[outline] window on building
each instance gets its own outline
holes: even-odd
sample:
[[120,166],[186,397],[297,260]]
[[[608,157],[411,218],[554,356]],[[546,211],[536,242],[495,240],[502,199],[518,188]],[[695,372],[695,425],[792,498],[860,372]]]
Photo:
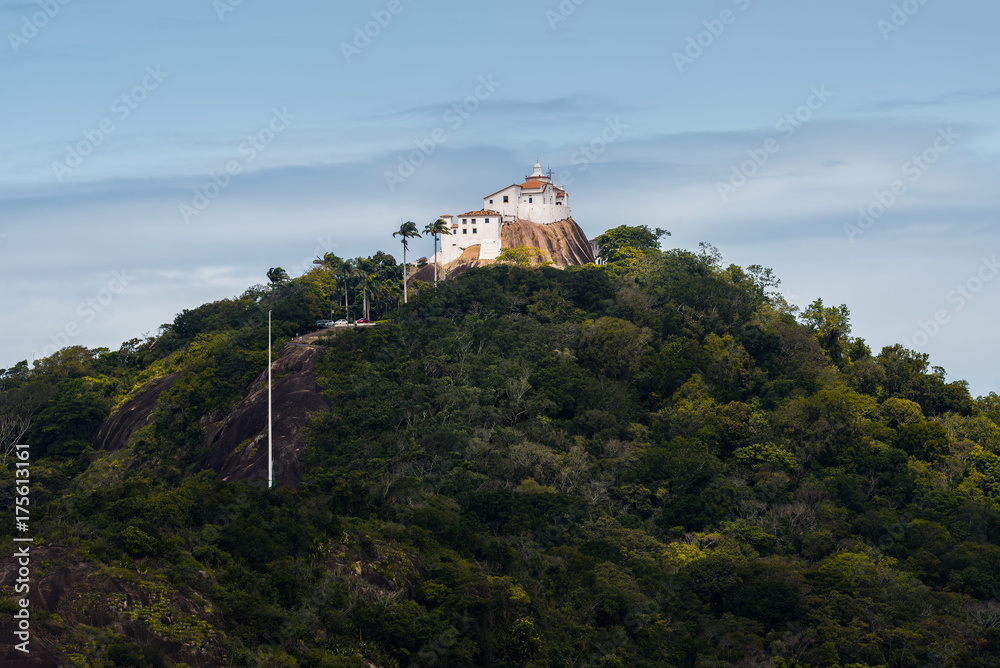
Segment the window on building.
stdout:
[[472,221],[471,221],[474,226],[476,223],[476,219],[472,219]]
[[462,232],[463,234],[467,234],[468,233],[468,229],[467,228],[463,228]]
[[493,199],[489,200],[489,202],[492,206],[493,203],[493,200],[491,200]]
[[505,203],[509,203],[509,196],[504,196],[503,198],[503,202]]
[[489,224],[489,218],[486,218],[484,221],[485,224]]
[[528,201],[530,202],[528,203],[533,203],[533,198],[529,197]]
[[475,228],[473,228],[472,232],[473,234],[477,234],[477,229]]
[[463,219],[462,222],[463,225],[466,225],[468,223],[468,219]]

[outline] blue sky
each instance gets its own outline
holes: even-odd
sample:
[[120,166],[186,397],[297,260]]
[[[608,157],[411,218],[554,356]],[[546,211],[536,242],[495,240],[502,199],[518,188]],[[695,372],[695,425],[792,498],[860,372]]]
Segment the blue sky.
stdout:
[[367,255],[379,249],[398,251],[391,234],[401,220],[425,221],[477,207],[481,197],[528,174],[535,159],[552,168],[571,193],[574,217],[591,237],[618,224],[648,224],[673,231],[665,245],[694,249],[701,240],[717,245],[727,262],[771,266],[789,299],[803,307],[816,298],[850,307],[855,331],[875,348],[904,340],[982,394],[1000,390],[1000,371],[992,354],[997,323],[1000,183],[1000,51],[994,37],[1000,6],[984,0],[914,0],[635,2],[580,0],[486,3],[401,0],[343,3],[212,0],[128,3],[111,0],[0,0],[0,62],[5,104],[0,105],[0,281],[5,325],[0,332],[0,367],[50,352],[60,343],[112,347],[167,323],[179,310],[239,293],[278,264],[297,276],[316,254]]

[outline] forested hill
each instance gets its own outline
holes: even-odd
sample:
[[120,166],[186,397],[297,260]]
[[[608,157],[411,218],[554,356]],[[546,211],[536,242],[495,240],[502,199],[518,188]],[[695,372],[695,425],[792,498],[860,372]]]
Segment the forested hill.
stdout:
[[[777,296],[770,270],[725,266],[707,245],[698,253],[625,247],[607,253],[610,264],[562,270],[501,265],[476,269],[438,286],[418,285],[407,306],[389,309],[395,294],[369,294],[379,326],[342,332],[320,350],[313,374],[329,410],[317,412],[305,434],[298,484],[269,490],[202,471],[208,425],[222,423],[266,367],[266,312],[273,309],[279,349],[336,303],[346,281],[330,266],[181,314],[154,339],[130,342],[117,351],[68,348],[30,370],[23,364],[3,373],[0,409],[5,418],[34,415],[22,441],[31,445],[32,523],[44,546],[34,548],[33,665],[393,667],[414,666],[777,666],[1000,666],[1000,397],[975,398],[922,355],[895,345],[875,353],[851,333],[848,309],[815,302],[800,313]],[[92,442],[98,426],[149,381],[173,374],[147,420],[120,450],[100,450]],[[12,460],[4,459],[3,512],[11,518]],[[13,600],[5,601],[1,643],[11,643]],[[391,257],[380,254],[383,275],[402,276]],[[353,279],[347,287],[352,305],[364,299]],[[8,566],[2,596],[15,599]]]

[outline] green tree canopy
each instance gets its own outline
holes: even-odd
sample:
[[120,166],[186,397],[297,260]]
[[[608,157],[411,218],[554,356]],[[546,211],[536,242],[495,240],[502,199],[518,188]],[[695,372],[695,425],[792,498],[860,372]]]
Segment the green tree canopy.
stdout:
[[[613,263],[631,256],[634,252],[653,251],[659,250],[659,241],[661,237],[670,235],[669,231],[660,228],[650,229],[647,225],[635,226],[620,225],[598,236],[596,240],[599,248],[599,255],[605,262]],[[625,249],[633,249],[631,254]]]
[[547,253],[540,248],[522,245],[512,248],[503,248],[497,258],[497,262],[523,267],[529,267],[536,263],[547,264],[551,264],[547,259]]

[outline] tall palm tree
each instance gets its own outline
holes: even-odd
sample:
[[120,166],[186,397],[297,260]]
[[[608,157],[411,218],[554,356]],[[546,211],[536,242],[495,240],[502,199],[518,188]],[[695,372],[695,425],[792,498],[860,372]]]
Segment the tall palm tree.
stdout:
[[407,283],[408,275],[406,257],[406,253],[408,249],[408,241],[412,238],[420,238],[421,236],[418,231],[416,224],[410,221],[403,223],[398,231],[393,233],[393,237],[400,236],[403,247],[403,282],[404,304],[408,302]]
[[450,229],[445,221],[439,218],[435,221],[427,225],[424,230],[425,234],[430,234],[434,240],[434,285],[437,286],[438,278],[438,265],[440,258],[438,255],[438,242],[440,235],[446,234],[450,234]]
[[355,266],[353,261],[349,259],[341,260],[336,270],[339,279],[343,280],[345,296],[345,309],[348,321],[350,320],[349,307],[348,282],[351,277],[355,274]]
[[401,265],[396,264],[394,260],[391,266],[384,263],[378,263],[378,270],[371,286],[372,297],[380,308],[379,312],[383,315],[390,311],[388,306],[390,302],[398,303],[398,297],[400,293],[400,285],[397,281],[396,274],[401,268]]
[[363,313],[365,318],[370,318],[370,301],[369,297],[371,285],[377,276],[377,265],[371,258],[359,257],[355,260],[356,264],[356,274],[360,277],[362,282],[363,308]]

